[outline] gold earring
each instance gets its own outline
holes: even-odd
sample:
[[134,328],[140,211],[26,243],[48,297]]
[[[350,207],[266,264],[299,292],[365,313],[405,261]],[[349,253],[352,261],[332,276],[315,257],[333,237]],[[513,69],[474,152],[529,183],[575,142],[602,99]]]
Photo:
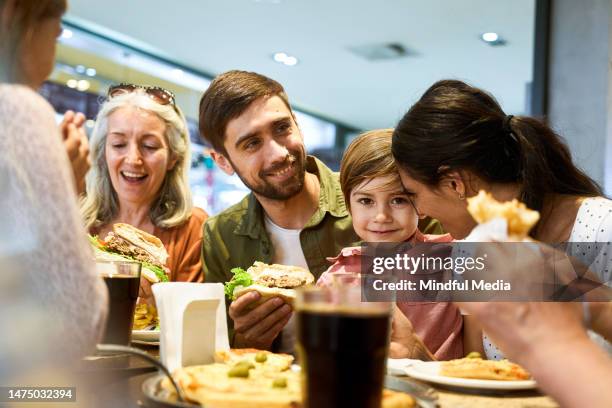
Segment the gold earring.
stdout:
[[461,200],[465,200],[465,195],[463,194],[459,194],[459,199]]

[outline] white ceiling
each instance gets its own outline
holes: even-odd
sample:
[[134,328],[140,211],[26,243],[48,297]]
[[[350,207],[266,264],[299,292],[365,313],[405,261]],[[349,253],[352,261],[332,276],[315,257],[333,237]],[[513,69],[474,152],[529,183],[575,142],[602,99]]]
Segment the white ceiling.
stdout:
[[[358,0],[71,0],[68,20],[212,75],[232,69],[252,70],[272,77],[284,85],[293,104],[303,109],[361,129],[393,126],[407,109],[429,85],[442,78],[456,78],[466,80],[493,93],[508,113],[521,113],[526,111],[527,87],[532,77],[535,0],[384,0],[378,1]],[[351,53],[348,47],[399,41],[415,55],[391,61],[369,62]],[[492,47],[480,41],[479,34],[496,30],[507,42],[506,46]],[[284,51],[299,58],[298,65],[290,67],[274,62],[271,57],[276,51]]]

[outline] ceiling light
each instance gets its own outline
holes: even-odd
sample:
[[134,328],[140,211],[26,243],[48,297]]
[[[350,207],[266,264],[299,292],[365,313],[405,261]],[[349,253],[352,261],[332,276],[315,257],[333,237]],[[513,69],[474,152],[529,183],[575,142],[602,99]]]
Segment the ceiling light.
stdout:
[[96,69],[94,68],[87,68],[86,73],[87,76],[94,77],[97,73]]
[[505,45],[506,41],[496,33],[494,32],[487,32],[482,34],[481,34],[480,38],[489,45],[494,46]]
[[296,58],[292,56],[289,56],[285,59],[284,64],[288,66],[292,66],[296,65],[298,61],[297,58]]
[[289,66],[293,66],[297,64],[298,63],[298,59],[296,57],[288,55],[287,53],[283,52],[278,52],[273,55],[273,59],[277,62],[282,63],[285,65]]
[[85,80],[79,80],[77,83],[77,89],[80,91],[85,91],[89,89],[90,85],[89,81]]
[[86,71],[86,67],[82,65],[78,65],[75,67],[75,71],[80,74],[84,74]]
[[62,31],[61,38],[64,39],[68,39],[72,38],[73,34],[73,33],[71,30],[67,29],[64,28]]
[[286,53],[282,52],[279,52],[274,54],[273,59],[277,62],[284,63],[288,56]]
[[499,39],[499,35],[497,33],[491,32],[485,32],[487,33],[483,33],[481,37],[485,42],[494,42],[498,40]]
[[76,88],[78,83],[76,79],[69,79],[67,82],[67,86],[70,88]]

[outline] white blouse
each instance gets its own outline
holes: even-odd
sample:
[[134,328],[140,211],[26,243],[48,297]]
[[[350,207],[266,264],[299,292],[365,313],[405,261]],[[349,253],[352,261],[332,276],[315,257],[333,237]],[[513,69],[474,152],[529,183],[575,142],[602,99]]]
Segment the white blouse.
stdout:
[[40,95],[23,86],[0,84],[0,332],[0,359],[2,367],[0,377],[27,364],[39,364],[44,361],[55,360],[67,365],[91,351],[98,340],[107,310],[107,291],[104,283],[98,276],[79,213],[71,168],[55,122],[53,109]]
[[[583,199],[570,235],[568,254],[579,260],[584,260],[589,266],[590,270],[596,273],[603,283],[612,286],[612,200],[602,197],[594,197]],[[499,360],[504,358],[503,354],[483,332],[483,345],[487,359]],[[590,337],[610,353],[612,353],[612,345],[596,333],[589,332]]]
[[570,236],[570,243],[574,243],[570,247],[569,254],[579,260],[588,260],[591,271],[597,273],[601,281],[610,285],[612,282],[612,200],[601,197],[585,199],[580,208]]

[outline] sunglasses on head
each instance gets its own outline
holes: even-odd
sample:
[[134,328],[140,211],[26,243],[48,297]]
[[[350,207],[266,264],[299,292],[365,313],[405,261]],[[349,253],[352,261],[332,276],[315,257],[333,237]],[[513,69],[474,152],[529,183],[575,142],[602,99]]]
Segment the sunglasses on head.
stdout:
[[134,92],[140,89],[144,91],[152,100],[161,105],[171,105],[178,113],[175,101],[175,95],[170,91],[160,87],[152,86],[145,86],[123,83],[111,86],[108,91],[107,98],[109,99],[121,95]]

